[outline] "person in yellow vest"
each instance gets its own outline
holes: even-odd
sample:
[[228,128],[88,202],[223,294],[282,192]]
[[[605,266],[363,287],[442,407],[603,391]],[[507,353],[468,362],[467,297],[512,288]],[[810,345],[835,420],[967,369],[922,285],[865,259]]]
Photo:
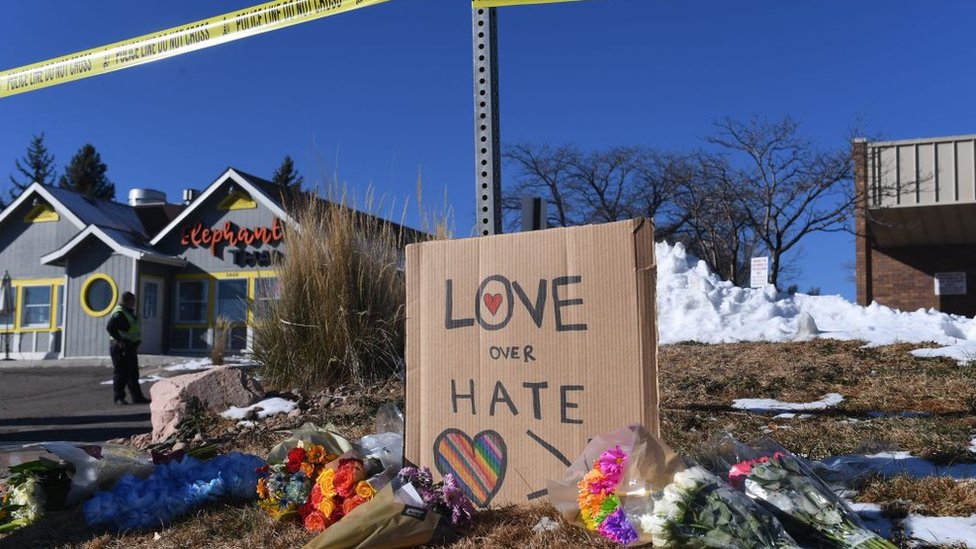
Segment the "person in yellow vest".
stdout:
[[142,394],[139,382],[139,372],[137,352],[141,339],[141,326],[135,310],[136,298],[132,292],[124,292],[121,301],[113,310],[107,326],[107,330],[111,337],[111,344],[110,353],[114,369],[113,381],[114,401],[116,405],[126,405],[125,390],[127,386],[134,404],[147,404],[151,401]]

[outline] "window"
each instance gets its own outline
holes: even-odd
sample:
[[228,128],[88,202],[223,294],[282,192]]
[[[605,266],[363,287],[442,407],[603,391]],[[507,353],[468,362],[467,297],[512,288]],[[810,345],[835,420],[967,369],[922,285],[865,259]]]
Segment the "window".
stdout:
[[247,279],[224,279],[217,281],[217,294],[216,313],[217,317],[224,317],[235,323],[245,323],[247,320]]
[[278,282],[278,278],[268,277],[254,278],[255,289],[254,287],[254,315],[258,318],[265,318],[270,310],[270,304],[275,301],[280,297]]
[[177,283],[177,323],[204,323],[208,322],[208,282],[204,280],[197,281],[181,281]]
[[113,308],[118,297],[118,291],[114,281],[111,277],[103,274],[96,274],[89,277],[83,284],[81,290],[81,304],[83,309],[89,316],[98,317],[107,315]]
[[142,302],[142,319],[155,319],[158,314],[158,306],[159,284],[155,282],[147,282],[149,281],[143,283]]
[[176,328],[171,331],[171,349],[179,351],[204,351],[210,348],[207,337],[209,329],[202,327],[198,328]]
[[51,296],[52,298],[51,286],[26,286],[22,288],[21,326],[30,328],[33,327],[50,327],[51,303]]

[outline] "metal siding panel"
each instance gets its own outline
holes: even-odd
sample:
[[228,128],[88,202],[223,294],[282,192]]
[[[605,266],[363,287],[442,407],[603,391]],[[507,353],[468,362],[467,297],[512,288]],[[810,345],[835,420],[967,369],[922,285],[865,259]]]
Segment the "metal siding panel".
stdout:
[[126,290],[131,279],[131,258],[113,254],[110,249],[96,241],[90,240],[81,245],[70,259],[68,269],[69,281],[68,311],[66,317],[68,337],[68,350],[71,356],[106,356],[108,351],[108,336],[104,329],[108,320],[107,316],[95,318],[84,312],[81,306],[81,287],[91,274],[103,273],[112,277],[120,294]]
[[920,205],[932,205],[937,203],[938,189],[935,148],[934,144],[920,144],[915,146],[916,150],[916,167],[915,172],[917,180],[917,203]]
[[898,191],[898,204],[902,206],[907,206],[916,205],[917,201],[917,188],[915,156],[915,148],[913,144],[910,146],[901,146],[896,148],[897,152],[896,172]]
[[878,168],[878,178],[880,181],[880,201],[882,207],[889,207],[897,205],[900,199],[900,189],[898,185],[897,153],[897,149],[893,147],[880,148],[880,160]]
[[976,163],[974,157],[974,141],[963,141],[955,143],[955,160],[958,190],[958,201],[966,203],[976,202],[976,171],[973,170]]
[[941,203],[954,203],[958,201],[956,164],[955,161],[954,146],[953,142],[936,144],[936,158],[938,190],[938,201]]

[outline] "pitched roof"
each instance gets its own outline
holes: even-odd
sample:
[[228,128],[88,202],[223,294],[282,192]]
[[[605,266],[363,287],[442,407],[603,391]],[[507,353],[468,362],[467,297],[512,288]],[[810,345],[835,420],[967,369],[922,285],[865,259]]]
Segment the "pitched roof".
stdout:
[[198,208],[223,185],[229,181],[241,186],[253,199],[263,204],[280,218],[288,223],[294,224],[294,220],[286,211],[281,201],[281,197],[277,186],[270,182],[234,168],[229,167],[216,179],[189,205],[165,227],[151,239],[150,244],[154,246],[159,244],[166,236],[178,227]]
[[89,225],[86,229],[80,232],[58,249],[42,257],[40,261],[44,264],[59,264],[76,247],[90,237],[98,239],[115,252],[135,259],[173,266],[182,266],[186,264],[185,260],[160,253],[149,246],[144,237],[124,230],[100,227],[96,225]]
[[99,227],[121,230],[145,236],[145,230],[135,208],[126,204],[108,200],[93,199],[76,192],[56,187],[44,186],[44,188],[67,208],[73,212],[85,225],[95,225]]

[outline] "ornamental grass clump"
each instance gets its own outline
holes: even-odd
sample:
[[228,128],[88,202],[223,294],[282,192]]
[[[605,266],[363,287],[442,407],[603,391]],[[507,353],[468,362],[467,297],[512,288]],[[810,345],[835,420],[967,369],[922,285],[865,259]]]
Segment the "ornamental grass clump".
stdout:
[[[401,366],[404,347],[405,279],[401,269],[404,245],[414,234],[409,234],[400,226],[356,210],[355,200],[345,191],[337,201],[327,201],[311,196],[296,202],[292,210],[298,226],[286,226],[286,251],[276,266],[279,298],[266,302],[254,319],[253,357],[265,366],[263,376],[271,385],[310,388],[350,383],[363,384],[395,375]],[[366,211],[373,212],[371,195],[367,200]]]

